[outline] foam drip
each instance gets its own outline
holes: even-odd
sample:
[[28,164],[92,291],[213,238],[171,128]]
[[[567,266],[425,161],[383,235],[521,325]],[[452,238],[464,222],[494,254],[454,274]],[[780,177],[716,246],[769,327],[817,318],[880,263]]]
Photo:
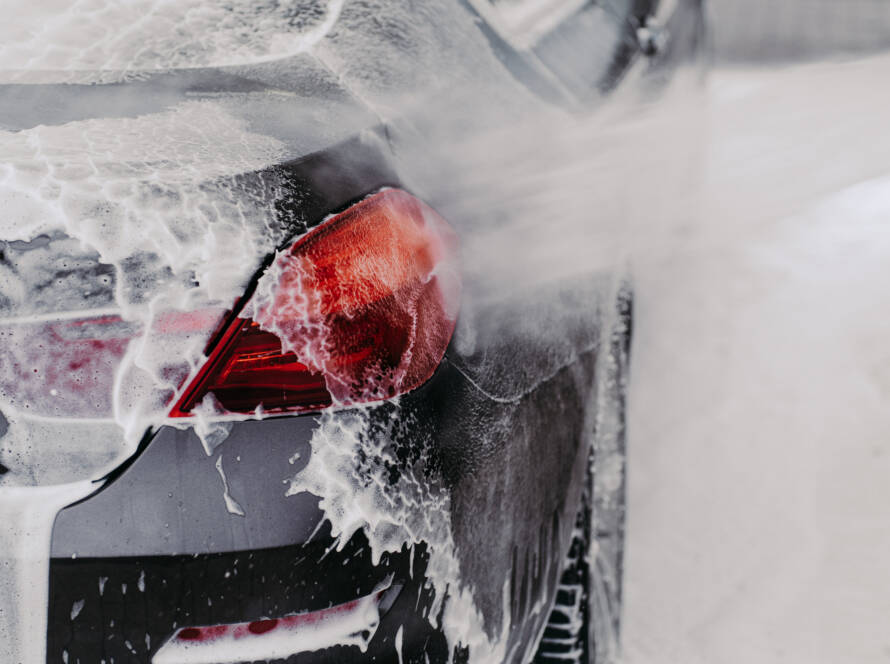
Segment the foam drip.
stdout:
[[46,638],[47,621],[46,598],[48,594],[48,564],[52,526],[58,510],[68,504],[84,497],[97,488],[90,481],[63,485],[36,487],[0,487],[0,558],[0,596],[5,600],[0,606],[0,661],[16,664],[33,664],[46,661]]

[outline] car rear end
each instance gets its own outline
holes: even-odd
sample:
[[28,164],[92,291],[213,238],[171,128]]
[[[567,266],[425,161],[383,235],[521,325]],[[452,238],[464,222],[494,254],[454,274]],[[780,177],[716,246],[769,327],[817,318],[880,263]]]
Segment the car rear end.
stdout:
[[[464,7],[432,11],[419,28],[394,11],[372,24],[385,36],[359,64],[348,41],[370,28],[343,14],[340,29],[312,55],[297,53],[281,61],[196,69],[168,69],[94,80],[82,72],[6,78],[0,115],[6,166],[0,191],[9,208],[3,226],[0,373],[0,507],[5,558],[0,584],[7,601],[0,613],[0,659],[13,662],[360,662],[528,661],[542,636],[590,479],[590,445],[621,387],[613,362],[627,353],[628,296],[618,276],[593,268],[567,279],[494,290],[483,269],[468,276],[460,251],[485,214],[445,218],[450,182],[418,178],[418,151],[405,147],[441,113],[449,130],[486,131],[506,107],[544,103],[511,74]],[[451,35],[474,57],[459,59],[456,46],[440,46],[453,85],[420,86],[429,94],[414,96],[420,67],[404,56],[406,48],[426,64],[440,55],[411,42],[404,26],[447,43]],[[438,11],[457,23],[435,22]]]

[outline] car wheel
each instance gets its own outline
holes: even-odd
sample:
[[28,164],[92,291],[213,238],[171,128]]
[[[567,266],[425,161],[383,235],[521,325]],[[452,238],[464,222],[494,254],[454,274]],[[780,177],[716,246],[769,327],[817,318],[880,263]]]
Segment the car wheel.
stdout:
[[601,371],[596,393],[596,420],[594,424],[585,490],[582,495],[572,539],[551,610],[533,664],[573,663],[582,664],[612,664],[618,657],[625,519],[626,447],[625,422],[625,401],[631,331],[632,295],[628,286],[619,290],[617,312],[609,340],[609,351],[604,358],[605,370]]

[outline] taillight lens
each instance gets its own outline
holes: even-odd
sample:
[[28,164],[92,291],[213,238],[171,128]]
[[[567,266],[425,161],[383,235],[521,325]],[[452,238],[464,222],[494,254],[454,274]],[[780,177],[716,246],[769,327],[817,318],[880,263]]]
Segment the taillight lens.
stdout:
[[[135,339],[149,337],[162,340],[166,348],[182,348],[192,337],[205,338],[221,318],[222,310],[209,308],[190,312],[165,312],[156,316],[148,326],[138,322],[124,320],[116,313],[83,313],[42,320],[9,320],[0,322],[0,394],[4,401],[22,412],[41,417],[110,418],[114,412],[114,383],[131,342]],[[178,366],[173,358],[172,362],[158,364],[159,378],[174,386],[180,384],[188,372],[186,360],[179,358],[183,366]]]
[[112,410],[111,397],[115,373],[131,339],[139,330],[113,313],[70,320],[56,320],[28,322],[4,322],[0,327],[0,393],[5,401],[26,412],[41,416],[108,417]]
[[260,280],[252,298],[224,330],[209,357],[171,410],[172,417],[185,416],[211,392],[216,405],[224,411],[238,413],[303,411],[382,400],[411,390],[426,382],[440,362],[454,330],[460,289],[456,257],[456,236],[437,213],[404,191],[389,189],[369,197],[314,229],[279,254]]

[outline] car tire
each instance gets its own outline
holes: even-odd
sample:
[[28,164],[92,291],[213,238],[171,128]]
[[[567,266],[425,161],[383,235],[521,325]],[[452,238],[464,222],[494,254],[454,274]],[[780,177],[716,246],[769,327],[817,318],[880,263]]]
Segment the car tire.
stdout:
[[612,664],[618,659],[625,524],[626,448],[626,396],[632,317],[632,292],[626,284],[619,289],[617,309],[609,340],[609,352],[604,356],[605,370],[600,372],[596,393],[596,419],[593,428],[587,475],[572,539],[552,607],[533,664]]

